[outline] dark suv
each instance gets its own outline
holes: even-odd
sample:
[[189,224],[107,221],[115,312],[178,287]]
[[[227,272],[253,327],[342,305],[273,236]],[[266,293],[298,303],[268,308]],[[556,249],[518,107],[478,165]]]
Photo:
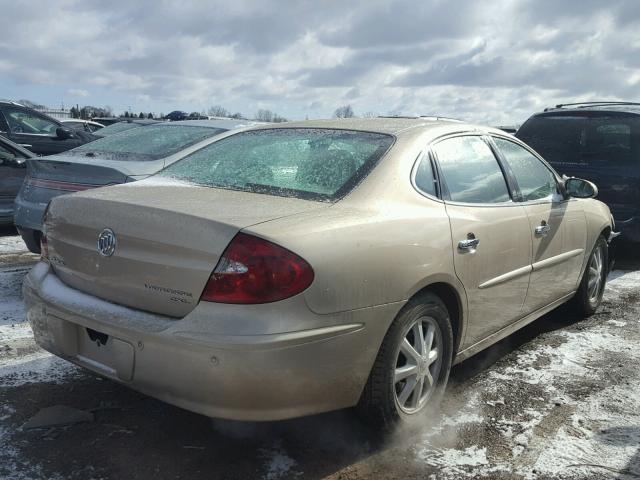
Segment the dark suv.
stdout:
[[53,118],[17,103],[13,102],[0,100],[0,134],[8,139],[38,155],[49,155],[63,152],[99,138],[93,134],[81,131],[77,131],[65,126]]
[[627,102],[586,102],[573,104],[560,104],[533,115],[517,131],[516,136],[536,150],[541,155],[561,174],[587,179],[595,183],[599,190],[598,198],[608,205],[614,217],[617,230],[622,232],[621,238],[640,243],[640,104]]

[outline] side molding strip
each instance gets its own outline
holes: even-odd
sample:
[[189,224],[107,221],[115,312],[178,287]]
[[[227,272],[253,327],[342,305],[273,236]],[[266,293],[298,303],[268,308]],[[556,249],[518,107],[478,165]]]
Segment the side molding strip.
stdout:
[[515,270],[511,271],[489,280],[483,283],[478,286],[479,289],[483,289],[491,287],[511,280],[521,276],[529,274],[533,269],[531,265],[527,265],[527,266],[519,268]]
[[551,267],[563,262],[573,257],[580,255],[584,252],[584,249],[576,249],[550,258],[533,263],[533,271],[537,271],[541,270],[545,268]]

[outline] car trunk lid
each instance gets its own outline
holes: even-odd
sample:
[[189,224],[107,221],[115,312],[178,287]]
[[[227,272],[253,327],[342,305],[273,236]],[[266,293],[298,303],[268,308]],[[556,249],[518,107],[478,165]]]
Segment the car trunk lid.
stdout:
[[[169,316],[182,317],[195,307],[208,279],[224,250],[237,232],[246,227],[278,218],[327,207],[327,203],[196,186],[171,181],[161,182],[151,180],[58,197],[52,203],[46,222],[50,262],[61,280],[74,288],[112,302]],[[115,249],[110,257],[99,251],[99,236],[107,229],[112,230],[116,239]]]

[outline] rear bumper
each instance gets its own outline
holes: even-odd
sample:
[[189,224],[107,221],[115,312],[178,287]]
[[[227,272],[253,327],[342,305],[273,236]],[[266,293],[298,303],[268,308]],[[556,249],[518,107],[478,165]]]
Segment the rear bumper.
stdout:
[[16,198],[14,206],[14,220],[17,227],[24,229],[29,229],[38,231],[42,231],[43,215],[50,200],[57,196],[68,192],[57,192],[51,189],[51,196],[45,200],[38,202],[29,201],[24,199],[21,192]]
[[[309,329],[266,334],[217,334],[197,329],[203,319],[189,319],[195,312],[180,320],[114,305],[68,287],[61,282],[46,263],[38,263],[28,275],[23,286],[27,315],[38,344],[52,353],[144,393],[180,407],[213,417],[257,421],[285,419],[353,406],[357,403],[387,327],[400,305],[391,305],[359,311],[323,316],[327,326]],[[87,328],[109,336],[105,344],[97,347],[95,333],[92,341]],[[207,304],[211,311],[215,315],[216,304]],[[208,318],[206,324],[214,324],[217,318]],[[240,317],[237,324],[246,325]]]

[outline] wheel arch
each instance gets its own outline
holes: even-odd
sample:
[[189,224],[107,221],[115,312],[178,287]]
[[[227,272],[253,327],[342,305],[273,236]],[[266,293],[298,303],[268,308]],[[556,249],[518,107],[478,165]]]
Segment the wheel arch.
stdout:
[[460,293],[453,285],[444,281],[438,281],[424,286],[409,298],[410,301],[428,292],[437,295],[445,305],[449,314],[453,335],[454,343],[453,356],[454,360],[462,341],[464,333],[464,317],[465,309],[463,305],[463,299]]

